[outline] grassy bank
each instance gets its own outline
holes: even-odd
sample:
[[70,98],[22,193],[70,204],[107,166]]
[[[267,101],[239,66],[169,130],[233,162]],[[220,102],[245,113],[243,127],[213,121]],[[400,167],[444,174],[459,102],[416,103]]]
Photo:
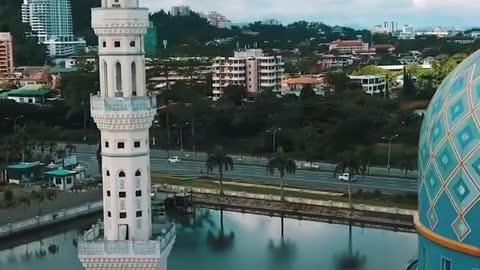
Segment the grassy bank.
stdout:
[[[354,204],[363,204],[375,206],[390,207],[396,207],[406,209],[416,210],[418,205],[416,194],[391,195],[383,194],[379,191],[369,192],[359,190],[352,194],[352,200]],[[152,184],[165,184],[201,188],[218,189],[219,185],[215,178],[209,177],[189,177],[172,174],[154,174],[152,177]],[[259,194],[263,194],[280,195],[280,191],[278,187],[270,184],[255,182],[256,186],[244,186],[240,184],[252,184],[252,182],[244,179],[224,179],[224,190],[236,192],[245,192]],[[340,194],[336,193],[328,194],[320,194],[311,191],[322,191],[320,190],[309,189],[295,191],[287,190],[283,193],[288,197],[297,197],[318,200],[334,201],[343,202],[348,202],[348,194]]]

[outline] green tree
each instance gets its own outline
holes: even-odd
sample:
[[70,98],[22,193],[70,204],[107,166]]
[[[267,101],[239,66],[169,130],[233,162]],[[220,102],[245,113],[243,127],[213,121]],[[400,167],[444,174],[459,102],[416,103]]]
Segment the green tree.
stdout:
[[225,88],[223,93],[224,97],[225,100],[230,102],[236,105],[237,106],[242,106],[243,102],[243,100],[245,97],[245,89],[243,86],[237,85],[230,85]]
[[206,161],[205,166],[207,170],[207,174],[217,169],[219,173],[220,193],[222,196],[224,192],[223,189],[223,175],[224,171],[233,170],[234,166],[233,159],[226,154],[222,146],[217,146],[212,152],[208,154],[208,157]]
[[347,170],[349,174],[348,189],[349,206],[352,210],[353,207],[351,193],[351,185],[352,181],[356,175],[360,174],[364,175],[366,171],[366,166],[362,164],[360,159],[351,149],[339,154],[339,161],[334,170],[334,178],[336,178],[339,173],[345,173]]
[[14,201],[14,194],[12,190],[9,189],[5,189],[3,193],[3,197],[4,201],[7,206],[12,206],[12,205]]
[[275,154],[274,157],[269,160],[266,167],[267,171],[274,176],[275,170],[278,170],[280,175],[280,195],[282,202],[284,199],[284,183],[283,185],[285,173],[291,174],[295,174],[297,167],[294,161],[288,158],[282,147],[280,147]]
[[416,167],[417,161],[417,152],[411,149],[407,149],[402,152],[401,157],[400,163],[399,165],[401,170],[405,172],[405,177],[407,177],[409,171],[413,171]]
[[31,197],[28,195],[24,195],[20,197],[19,200],[20,203],[23,204],[25,213],[25,217],[27,214],[27,209],[31,204]]
[[73,155],[71,154],[78,151],[77,150],[76,146],[69,142],[68,141],[64,148],[65,151],[68,156],[69,156]]
[[311,85],[310,84],[306,84],[302,89],[300,93],[300,99],[304,100],[307,99],[311,98],[316,96],[316,94],[313,89]]

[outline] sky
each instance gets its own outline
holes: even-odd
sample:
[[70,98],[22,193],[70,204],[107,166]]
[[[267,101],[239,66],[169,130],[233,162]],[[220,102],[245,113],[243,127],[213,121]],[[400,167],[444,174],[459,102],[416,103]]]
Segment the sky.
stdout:
[[169,10],[171,6],[182,4],[188,5],[197,12],[206,11],[217,11],[228,17],[235,23],[244,23],[267,18],[276,18],[285,23],[301,20],[318,21],[333,25],[359,26],[369,28],[384,21],[397,21],[398,25],[411,24],[421,27],[426,26],[463,27],[480,26],[478,15],[480,11],[480,0],[475,0],[141,0],[142,5],[149,7],[152,12],[162,9]]

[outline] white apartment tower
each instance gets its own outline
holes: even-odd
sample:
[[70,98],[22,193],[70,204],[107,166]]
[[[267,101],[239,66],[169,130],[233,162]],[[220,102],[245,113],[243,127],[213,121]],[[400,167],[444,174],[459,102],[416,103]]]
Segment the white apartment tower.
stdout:
[[30,25],[34,36],[38,39],[39,43],[46,44],[50,56],[66,56],[74,54],[85,49],[85,40],[75,38],[73,34],[73,26],[70,2],[70,0],[23,0],[22,9],[22,21]]
[[99,38],[100,92],[91,98],[91,106],[92,116],[101,132],[101,142],[104,218],[103,225],[95,225],[79,240],[79,257],[85,269],[140,269],[151,270],[158,269],[165,270],[167,266],[167,258],[175,240],[175,228],[162,226],[156,228],[152,223],[149,135],[149,129],[156,113],[156,98],[146,94],[145,73],[144,40],[149,24],[149,16],[148,9],[139,7],[139,0],[102,0],[102,7],[92,9],[92,26]]
[[266,54],[260,49],[248,49],[235,52],[233,57],[215,57],[213,65],[213,89],[214,99],[219,99],[225,88],[230,85],[239,85],[243,86],[248,94],[255,94],[266,89],[280,90],[281,86],[281,82],[284,72],[284,63],[281,56],[271,56]]

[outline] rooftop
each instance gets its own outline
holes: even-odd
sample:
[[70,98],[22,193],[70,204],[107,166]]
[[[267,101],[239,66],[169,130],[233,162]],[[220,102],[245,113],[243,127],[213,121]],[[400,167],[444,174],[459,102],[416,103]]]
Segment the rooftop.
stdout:
[[334,44],[342,46],[347,46],[358,45],[362,45],[365,43],[361,40],[337,40],[331,43]]
[[7,95],[10,97],[10,96],[17,97],[42,97],[47,95],[47,94],[51,93],[51,90],[32,90],[17,89],[15,90],[9,91]]
[[296,78],[293,78],[284,80],[283,83],[291,85],[295,85],[302,84],[300,85],[309,84],[319,84],[324,82],[325,81],[321,78],[305,77],[300,77]]
[[42,164],[39,162],[25,163],[27,162],[19,162],[21,163],[14,164],[7,167],[9,169],[14,169],[21,170],[28,169],[32,169]]
[[43,173],[46,175],[53,176],[57,176],[62,177],[74,175],[78,173],[77,171],[71,171],[63,169],[64,168],[60,168],[52,171],[50,171]]

